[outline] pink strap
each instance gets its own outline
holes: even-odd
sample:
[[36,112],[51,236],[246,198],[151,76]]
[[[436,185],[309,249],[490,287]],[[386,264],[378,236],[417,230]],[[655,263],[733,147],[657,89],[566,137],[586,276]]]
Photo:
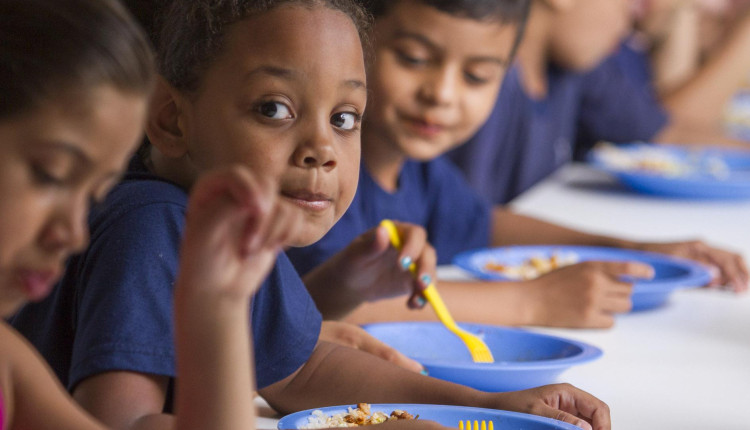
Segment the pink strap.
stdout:
[[4,399],[2,393],[2,387],[0,387],[0,430],[2,430],[5,428],[4,413]]

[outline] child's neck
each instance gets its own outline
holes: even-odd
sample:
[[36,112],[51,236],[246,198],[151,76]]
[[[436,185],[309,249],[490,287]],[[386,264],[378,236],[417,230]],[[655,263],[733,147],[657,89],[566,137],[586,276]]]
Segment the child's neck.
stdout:
[[149,156],[145,162],[146,166],[151,173],[175,183],[188,191],[194,183],[196,174],[187,170],[189,170],[185,165],[184,160],[176,160],[165,156],[155,148],[151,147],[149,152]]
[[551,11],[537,2],[533,2],[523,41],[519,48],[517,59],[520,68],[522,84],[525,92],[533,99],[542,99],[546,97],[548,90],[548,82],[547,73],[549,62],[549,28],[552,18]]
[[367,133],[365,126],[362,135],[362,158],[364,166],[369,174],[378,185],[388,192],[395,192],[398,188],[398,180],[403,166],[407,158],[398,148],[395,144],[380,134],[373,132]]

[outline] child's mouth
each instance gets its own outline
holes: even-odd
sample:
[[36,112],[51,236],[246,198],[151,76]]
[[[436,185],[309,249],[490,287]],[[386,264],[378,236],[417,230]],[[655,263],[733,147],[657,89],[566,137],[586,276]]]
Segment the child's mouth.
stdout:
[[20,282],[25,294],[30,301],[38,301],[46,297],[59,277],[59,272],[55,270],[22,270],[18,272],[18,279]]
[[298,190],[296,191],[282,191],[281,195],[292,203],[306,210],[316,212],[322,212],[329,209],[333,204],[333,199],[324,194],[311,192],[304,190]]
[[421,119],[415,118],[405,118],[407,124],[412,131],[421,136],[429,138],[433,138],[441,133],[445,130],[445,127],[439,124],[429,122]]

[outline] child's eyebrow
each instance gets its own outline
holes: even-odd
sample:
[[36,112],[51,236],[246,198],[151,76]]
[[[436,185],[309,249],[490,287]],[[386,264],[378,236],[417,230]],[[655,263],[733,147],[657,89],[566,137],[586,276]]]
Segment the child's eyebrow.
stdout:
[[[439,52],[444,51],[438,45],[422,34],[400,30],[396,32],[395,37],[396,39],[400,39],[404,38],[409,39],[413,39],[425,45],[430,49]],[[472,62],[485,62],[496,63],[506,68],[509,64],[509,59],[492,56],[476,56],[467,59]]]
[[[258,74],[264,74],[288,80],[298,80],[302,79],[302,73],[292,69],[277,66],[267,65],[262,65],[250,71],[245,75],[245,79],[249,79]],[[356,79],[343,80],[342,86],[348,87],[352,89],[361,89],[366,91],[366,85],[362,80]]]
[[441,51],[440,47],[424,35],[417,33],[400,30],[395,33],[395,38],[398,39],[406,38],[409,39],[414,39],[430,48],[431,50]]
[[352,89],[361,89],[365,91],[366,91],[366,85],[363,81],[356,79],[355,79],[344,80],[343,85]]
[[249,79],[253,76],[259,74],[265,74],[281,78],[287,80],[292,80],[299,77],[300,73],[292,69],[275,66],[268,65],[264,65],[256,68],[248,72],[245,76],[246,79]]

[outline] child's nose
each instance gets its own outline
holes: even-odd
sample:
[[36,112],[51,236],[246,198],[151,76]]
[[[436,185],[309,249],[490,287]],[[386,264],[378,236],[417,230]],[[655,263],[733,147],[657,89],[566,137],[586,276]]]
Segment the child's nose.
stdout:
[[327,130],[317,128],[311,132],[303,144],[298,147],[293,156],[295,165],[304,168],[323,168],[326,170],[330,170],[336,167],[337,163],[336,158],[336,152],[333,145],[333,138]]
[[82,251],[88,245],[89,239],[89,235],[87,221],[88,209],[88,204],[85,200],[78,202],[68,202],[68,204],[62,205],[54,215],[43,234],[43,245],[48,251],[57,253],[70,254]]
[[459,83],[456,71],[449,67],[445,67],[437,70],[430,74],[423,84],[420,89],[420,96],[425,102],[436,105],[446,105],[451,103],[456,99]]

